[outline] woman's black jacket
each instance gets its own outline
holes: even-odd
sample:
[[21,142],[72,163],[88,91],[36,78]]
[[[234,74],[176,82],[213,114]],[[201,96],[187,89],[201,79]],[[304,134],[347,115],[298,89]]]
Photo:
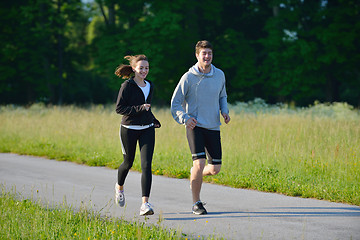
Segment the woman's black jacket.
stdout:
[[123,115],[121,123],[123,125],[148,125],[152,123],[156,124],[160,126],[160,123],[151,112],[151,107],[147,112],[143,104],[151,104],[154,88],[153,83],[148,80],[145,80],[150,83],[150,91],[146,100],[142,91],[135,82],[132,77],[124,82],[121,86],[118,95],[116,106],[116,113]]

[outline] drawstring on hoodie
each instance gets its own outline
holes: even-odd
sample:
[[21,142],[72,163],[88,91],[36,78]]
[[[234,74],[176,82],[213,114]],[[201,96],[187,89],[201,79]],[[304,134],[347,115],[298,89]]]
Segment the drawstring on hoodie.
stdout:
[[200,84],[205,77],[205,74],[202,74],[199,76],[200,80],[195,84],[193,85],[196,85],[195,90],[195,92],[196,106],[195,113],[196,117],[194,118],[197,118],[198,112],[198,88]]
[[203,73],[199,71],[199,67],[197,62],[192,68],[199,77],[200,78],[198,82],[192,85],[192,88],[195,84],[195,92],[196,106],[195,113],[193,114],[197,115],[193,117],[197,118],[198,112],[198,88],[200,84],[207,74],[208,75],[212,75],[214,70],[212,63],[211,65],[211,69],[209,73]]

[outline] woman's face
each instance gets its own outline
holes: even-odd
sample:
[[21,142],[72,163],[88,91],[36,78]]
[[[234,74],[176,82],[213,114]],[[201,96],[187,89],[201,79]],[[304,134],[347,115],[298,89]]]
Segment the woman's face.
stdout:
[[142,60],[137,62],[135,68],[133,68],[134,74],[135,72],[135,77],[139,79],[144,80],[146,77],[149,71],[149,65],[148,61]]

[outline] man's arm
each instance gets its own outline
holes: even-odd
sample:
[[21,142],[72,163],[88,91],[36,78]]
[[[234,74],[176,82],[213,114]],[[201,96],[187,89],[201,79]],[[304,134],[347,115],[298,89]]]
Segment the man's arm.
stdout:
[[189,119],[191,117],[187,114],[182,106],[185,100],[185,96],[187,91],[187,84],[186,84],[184,76],[180,79],[180,80],[177,86],[174,91],[171,101],[171,113],[174,119],[180,124],[185,124]]
[[224,78],[224,83],[220,93],[220,96],[219,100],[220,110],[226,124],[228,124],[230,120],[229,111],[227,104],[227,96],[225,84],[225,76]]

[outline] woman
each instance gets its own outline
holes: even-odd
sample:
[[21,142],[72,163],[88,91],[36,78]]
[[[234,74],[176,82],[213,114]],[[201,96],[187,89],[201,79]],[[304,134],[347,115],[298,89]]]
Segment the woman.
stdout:
[[155,142],[155,132],[154,128],[158,128],[162,125],[154,116],[151,111],[151,102],[153,94],[153,85],[150,81],[145,79],[149,71],[149,63],[146,55],[124,56],[130,63],[130,65],[121,65],[116,68],[115,75],[128,79],[122,84],[117,98],[116,113],[123,115],[120,128],[120,139],[124,160],[118,169],[118,181],[115,186],[115,202],[122,208],[125,204],[124,185],[125,179],[129,171],[133,164],[135,156],[137,142],[139,142],[141,161],[142,174],[141,178],[142,196],[142,204],[140,210],[140,215],[152,215],[154,212],[149,202],[148,203],[152,180],[151,166]]

